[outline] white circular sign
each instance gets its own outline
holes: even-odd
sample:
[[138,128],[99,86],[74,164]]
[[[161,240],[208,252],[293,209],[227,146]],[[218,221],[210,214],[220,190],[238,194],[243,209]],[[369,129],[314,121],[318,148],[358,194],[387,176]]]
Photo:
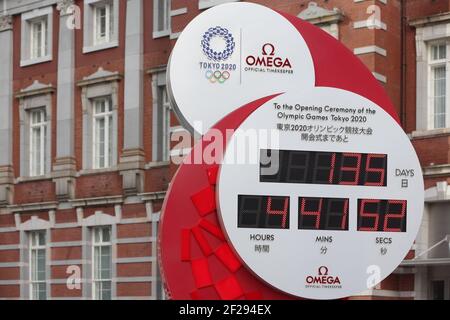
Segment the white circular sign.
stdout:
[[399,125],[380,107],[367,99],[353,93],[333,88],[315,88],[298,92],[288,92],[275,98],[257,110],[245,121],[231,140],[219,174],[218,193],[219,212],[225,232],[236,253],[250,270],[269,285],[294,296],[317,299],[335,299],[359,294],[373,287],[394,271],[410,250],[419,228],[423,212],[424,190],[421,168],[415,152],[407,136]]
[[271,92],[283,92],[300,88],[312,88],[315,83],[314,67],[312,58],[307,45],[297,29],[285,18],[274,10],[253,3],[232,3],[214,7],[201,14],[188,24],[179,37],[170,57],[167,77],[170,100],[183,126],[192,132],[203,134],[217,122],[237,108]]

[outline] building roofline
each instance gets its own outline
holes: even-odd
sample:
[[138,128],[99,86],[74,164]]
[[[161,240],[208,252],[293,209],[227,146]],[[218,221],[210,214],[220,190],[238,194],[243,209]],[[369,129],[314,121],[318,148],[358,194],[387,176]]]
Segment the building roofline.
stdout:
[[423,27],[429,25],[441,23],[446,22],[450,22],[450,12],[443,12],[445,13],[441,13],[434,15],[429,16],[422,18],[409,21],[409,25],[413,27]]
[[0,15],[14,15],[44,7],[56,4],[58,0],[10,0],[6,2],[6,11],[3,11],[3,8],[0,8]]

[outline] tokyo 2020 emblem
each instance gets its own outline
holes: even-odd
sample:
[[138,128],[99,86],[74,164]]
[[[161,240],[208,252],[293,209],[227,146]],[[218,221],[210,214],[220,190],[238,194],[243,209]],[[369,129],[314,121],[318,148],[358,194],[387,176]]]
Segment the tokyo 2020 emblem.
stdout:
[[[205,77],[211,83],[225,84],[231,77],[231,72],[235,71],[237,67],[235,64],[226,63],[227,60],[231,58],[235,50],[236,44],[232,33],[226,28],[216,26],[208,29],[203,35],[201,42],[201,47],[204,54],[210,61],[201,63],[201,68],[205,73]],[[212,40],[220,37],[222,41],[222,45],[221,47]]]
[[[235,47],[235,42],[233,36],[228,29],[220,27],[221,26],[217,26],[213,28],[209,28],[207,32],[203,36],[201,43],[202,48],[205,55],[211,60],[218,62],[224,61],[231,57],[234,51]],[[218,51],[214,50],[211,46],[211,40],[216,37],[221,37],[225,42],[225,47],[222,51]]]

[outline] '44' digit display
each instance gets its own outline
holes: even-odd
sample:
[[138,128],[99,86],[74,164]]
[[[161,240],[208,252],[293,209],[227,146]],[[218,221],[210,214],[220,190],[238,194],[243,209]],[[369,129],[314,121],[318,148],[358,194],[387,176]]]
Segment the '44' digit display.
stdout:
[[289,219],[290,197],[270,196],[244,195],[239,195],[238,200],[238,228],[255,228],[278,229],[289,229]]

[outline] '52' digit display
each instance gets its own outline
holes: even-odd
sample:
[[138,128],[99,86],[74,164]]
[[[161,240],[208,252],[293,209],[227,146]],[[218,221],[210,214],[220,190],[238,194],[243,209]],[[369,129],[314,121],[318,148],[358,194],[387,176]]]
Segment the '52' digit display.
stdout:
[[363,199],[358,199],[358,231],[387,232],[406,232],[407,212],[407,200],[385,200]]

